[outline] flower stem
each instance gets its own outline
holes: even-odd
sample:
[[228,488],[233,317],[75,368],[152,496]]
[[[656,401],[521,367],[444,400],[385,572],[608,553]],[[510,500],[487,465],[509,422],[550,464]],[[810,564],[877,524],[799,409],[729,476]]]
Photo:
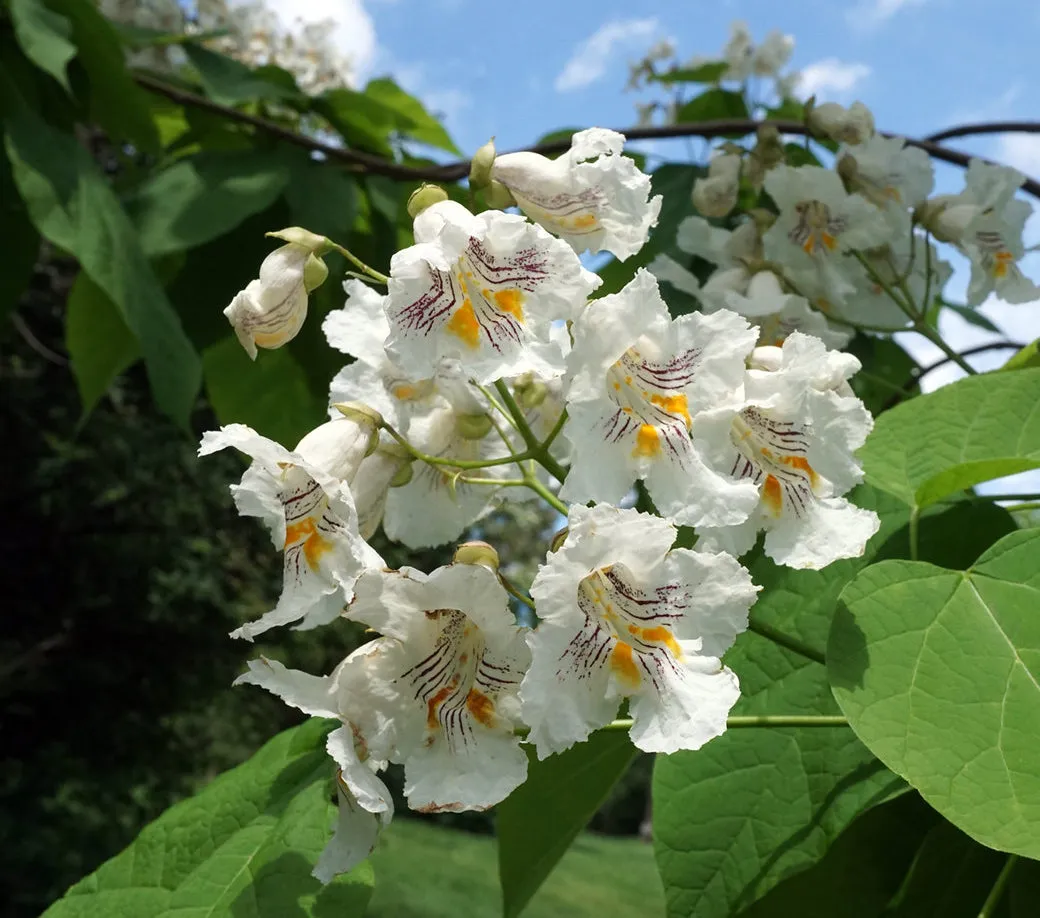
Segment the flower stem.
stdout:
[[748,630],[812,661],[824,665],[826,663],[824,655],[798,639],[762,622],[751,619],[749,623]]
[[464,460],[447,457],[431,456],[420,451],[384,420],[381,427],[415,459],[432,466],[445,467],[464,470],[472,470],[516,463],[533,457],[529,451],[514,455],[485,460]]
[[530,609],[532,612],[536,612],[536,607],[534,601],[527,595],[521,591],[514,585],[503,575],[499,573],[499,580],[503,587],[508,593]]
[[1000,902],[1006,889],[1012,871],[1018,860],[1018,855],[1011,854],[1007,859],[979,913],[979,918],[991,918]]
[[569,516],[569,507],[564,503],[555,495],[532,474],[528,474],[525,482],[528,488],[533,491],[541,497],[551,506],[565,517]]
[[[522,410],[516,401],[506,382],[498,379],[494,384],[503,404],[508,411],[517,429],[528,448],[528,457],[536,460],[551,474],[561,482],[566,478],[567,470],[556,461],[550,454],[546,445],[542,444],[532,430]],[[549,435],[548,444],[559,431],[555,431]]]
[[384,285],[388,284],[388,277],[372,268],[360,260],[347,249],[339,244],[329,240],[332,247],[346,258],[350,262],[362,272],[370,278]]
[[[737,715],[726,718],[727,729],[752,728],[789,728],[794,727],[822,728],[848,727],[848,720],[842,715]],[[634,722],[630,717],[615,720],[599,729],[603,731],[621,731],[630,729]],[[529,727],[523,726],[515,729],[515,735],[523,737],[529,735]]]

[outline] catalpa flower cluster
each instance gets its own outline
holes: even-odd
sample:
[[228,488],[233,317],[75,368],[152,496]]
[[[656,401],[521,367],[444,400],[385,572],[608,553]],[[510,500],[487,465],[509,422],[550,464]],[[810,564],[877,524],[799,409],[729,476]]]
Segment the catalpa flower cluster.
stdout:
[[[260,658],[239,681],[260,685],[308,714],[336,720],[327,748],[337,767],[340,822],[315,871],[325,881],[366,857],[394,806],[379,773],[390,763],[403,765],[408,806],[426,812],[488,809],[508,796],[527,776],[526,741],[542,759],[584,741],[626,707],[632,743],[649,753],[695,750],[722,733],[739,693],[739,678],[721,660],[747,622],[758,588],[738,559],[757,543],[776,564],[811,570],[861,554],[879,519],[846,497],[863,475],[855,456],[873,421],[848,384],[860,363],[839,349],[858,325],[903,327],[949,273],[929,237],[952,242],[972,261],[972,296],[1024,297],[1035,290],[1017,269],[1025,216],[1013,194],[1022,179],[1001,168],[973,163],[963,194],[927,200],[933,180],[927,158],[901,141],[877,137],[862,111],[817,107],[813,125],[842,142],[835,169],[786,163],[766,130],[746,151],[729,143],[693,195],[718,219],[753,192],[759,206],[723,225],[693,215],[679,226],[676,248],[607,294],[578,256],[593,251],[625,261],[644,247],[662,202],[611,130],[582,130],[560,158],[482,148],[474,159],[469,185],[489,206],[477,213],[430,185],[413,194],[414,244],[393,255],[387,276],[369,267],[345,282],[346,305],[323,318],[329,345],[352,358],[330,383],[329,418],[290,449],[236,423],[204,435],[200,454],[234,446],[252,461],[232,493],[240,513],[262,519],[283,559],[283,588],[274,609],[234,633],[249,640],[275,626],[323,627],[345,617],[377,634],[321,678]],[[338,244],[292,227],[226,313],[249,354],[287,343],[305,320],[309,291],[325,279],[322,256]],[[560,526],[527,594],[501,574],[495,549],[479,540],[481,519],[504,501],[542,498],[559,513]],[[388,568],[371,543],[380,529],[386,538],[414,549],[459,543],[451,562],[432,571]],[[673,316],[657,278],[697,298],[699,309]],[[687,253],[714,267],[708,275],[691,274]],[[515,598],[536,612],[521,624],[511,604]],[[623,509],[636,488],[640,509]]]

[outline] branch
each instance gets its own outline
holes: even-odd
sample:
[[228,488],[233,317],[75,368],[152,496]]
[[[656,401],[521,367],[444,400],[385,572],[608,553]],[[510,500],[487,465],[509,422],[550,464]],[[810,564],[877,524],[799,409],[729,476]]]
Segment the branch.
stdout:
[[[179,104],[192,106],[218,114],[228,119],[253,126],[294,145],[317,152],[355,172],[380,175],[404,181],[457,181],[469,175],[470,162],[466,160],[441,165],[409,166],[394,162],[373,154],[333,146],[295,132],[273,122],[243,112],[170,85],[145,74],[136,74],[135,79],[143,88],[167,97]],[[709,138],[731,134],[752,134],[762,125],[772,125],[782,134],[809,134],[805,123],[790,120],[721,119],[701,122],[624,128],[619,131],[629,140],[659,139],[697,136]],[[904,138],[909,145],[923,149],[935,158],[965,168],[972,159],[990,160],[947,148],[936,142],[936,138],[996,132],[1006,130],[1040,132],[1040,122],[1009,122],[959,126],[924,139]],[[526,148],[531,152],[543,154],[558,153],[570,148],[570,138]],[[1022,190],[1040,199],[1040,182],[1027,177]],[[880,132],[889,137],[902,135]]]
[[931,142],[937,142],[951,138],[984,134],[1003,133],[1040,133],[1040,122],[1030,121],[1003,121],[1001,122],[986,122],[956,126],[929,135],[924,139]]

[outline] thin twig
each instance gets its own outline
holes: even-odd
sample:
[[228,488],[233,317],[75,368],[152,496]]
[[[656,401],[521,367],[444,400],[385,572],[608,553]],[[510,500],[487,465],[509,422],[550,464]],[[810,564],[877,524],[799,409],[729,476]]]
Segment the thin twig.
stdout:
[[[470,168],[469,160],[426,166],[408,166],[365,152],[330,145],[267,120],[218,103],[196,94],[165,83],[146,74],[137,74],[134,79],[144,88],[181,104],[203,109],[262,130],[287,142],[320,153],[354,171],[408,181],[456,181],[466,177]],[[754,134],[761,125],[771,125],[783,134],[808,135],[806,124],[790,120],[718,119],[703,122],[627,127],[619,131],[630,140],[647,140],[697,136],[710,138],[730,134]],[[944,147],[936,142],[937,134],[925,139],[905,138],[907,144],[923,149],[935,158],[966,168],[971,160],[985,158]],[[959,126],[942,133],[945,137],[999,132],[1006,130],[1040,132],[1040,122],[995,122]],[[570,147],[570,139],[564,139],[527,148],[532,152],[546,154],[562,152]],[[1040,182],[1027,177],[1022,187],[1028,193],[1040,199]],[[883,136],[902,136],[883,132]]]
[[69,364],[68,358],[52,350],[40,341],[17,312],[12,312],[10,319],[16,330],[30,348],[50,363],[63,367]]

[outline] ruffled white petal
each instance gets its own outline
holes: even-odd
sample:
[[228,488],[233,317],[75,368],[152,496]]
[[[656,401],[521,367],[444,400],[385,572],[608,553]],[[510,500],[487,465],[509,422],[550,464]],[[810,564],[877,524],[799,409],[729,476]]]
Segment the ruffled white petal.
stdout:
[[639,251],[646,242],[651,227],[656,225],[662,200],[661,196],[650,197],[651,179],[639,170],[633,161],[621,154],[625,136],[609,130],[594,128],[574,134],[570,151],[554,160],[528,152],[501,155],[495,161],[491,176],[509,188],[522,211],[545,229],[567,241],[577,251],[608,251],[621,261]]
[[351,278],[344,281],[343,285],[347,298],[345,307],[328,312],[322,324],[322,329],[330,346],[363,362],[375,365],[385,360],[384,344],[389,334],[389,325],[385,313],[386,296],[359,280]]
[[323,850],[313,870],[313,875],[324,884],[331,882],[337,875],[348,872],[369,856],[375,846],[381,825],[379,817],[361,807],[341,783],[337,781],[338,801],[338,815],[334,835]]
[[248,671],[235,679],[233,685],[246,684],[256,685],[277,696],[287,704],[313,717],[338,718],[339,713],[336,707],[335,688],[333,680],[328,677],[317,677],[302,671],[289,669],[278,661],[262,657],[247,662]]

